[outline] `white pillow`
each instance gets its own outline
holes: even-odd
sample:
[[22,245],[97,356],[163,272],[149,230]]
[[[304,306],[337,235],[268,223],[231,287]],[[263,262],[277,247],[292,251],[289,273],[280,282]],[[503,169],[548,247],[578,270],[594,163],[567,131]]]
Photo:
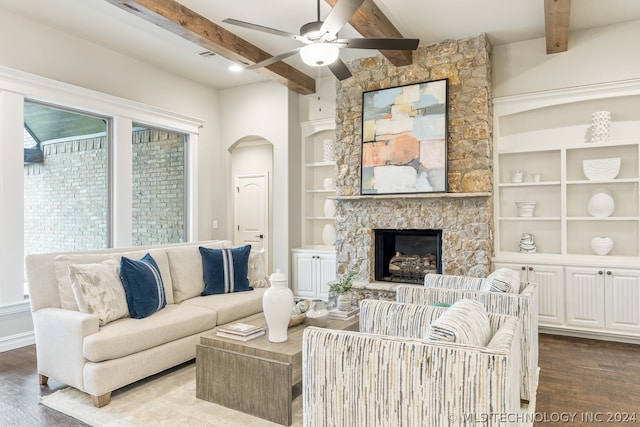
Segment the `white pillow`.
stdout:
[[109,259],[100,263],[94,264],[70,264],[68,268],[73,293],[80,312],[97,315],[100,327],[117,319],[129,316],[128,308],[124,289],[119,276],[119,263],[114,259]]
[[467,344],[485,347],[491,338],[491,329],[488,315],[483,305],[477,301],[467,299],[463,299],[456,302],[450,307],[437,319],[428,327],[426,339],[429,341],[438,341],[453,342],[463,344]]
[[481,289],[483,291],[512,293],[519,294],[520,292],[520,274],[518,271],[507,268],[501,268],[488,275],[484,282]]

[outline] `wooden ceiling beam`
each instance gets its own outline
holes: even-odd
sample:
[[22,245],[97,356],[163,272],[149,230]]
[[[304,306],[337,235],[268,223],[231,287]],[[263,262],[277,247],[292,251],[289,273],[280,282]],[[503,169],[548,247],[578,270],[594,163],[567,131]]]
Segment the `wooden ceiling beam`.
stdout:
[[[359,34],[366,38],[405,38],[395,27],[385,15],[372,0],[366,0],[350,20],[349,23]],[[412,51],[384,50],[380,50],[381,54],[387,58],[390,62],[396,66],[403,66],[412,64]],[[326,0],[324,1],[332,7],[334,7],[338,0]]]
[[568,43],[570,19],[570,12],[571,0],[544,0],[545,18],[545,26],[546,48],[547,54],[551,54],[556,53],[568,51]]
[[[118,7],[200,46],[234,62],[250,65],[272,57],[270,53],[264,51],[193,11],[174,0],[104,0]],[[293,91],[305,95],[316,93],[315,80],[311,77],[281,61],[271,65],[255,70],[284,85]]]

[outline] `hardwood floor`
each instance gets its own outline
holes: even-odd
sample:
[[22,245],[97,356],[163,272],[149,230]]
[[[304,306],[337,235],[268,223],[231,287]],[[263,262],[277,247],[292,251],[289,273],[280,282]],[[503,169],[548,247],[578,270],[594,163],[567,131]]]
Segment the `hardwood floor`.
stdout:
[[[537,394],[536,417],[535,426],[571,425],[580,426],[599,425],[616,426],[640,425],[640,345],[635,345],[540,334],[539,353],[540,379]],[[39,386],[36,370],[35,346],[29,346],[0,354],[0,425],[4,427],[59,426],[85,426],[87,425],[37,403],[39,396],[49,394],[65,386],[50,379],[48,386]],[[608,421],[608,417],[620,417],[636,411],[636,422]]]

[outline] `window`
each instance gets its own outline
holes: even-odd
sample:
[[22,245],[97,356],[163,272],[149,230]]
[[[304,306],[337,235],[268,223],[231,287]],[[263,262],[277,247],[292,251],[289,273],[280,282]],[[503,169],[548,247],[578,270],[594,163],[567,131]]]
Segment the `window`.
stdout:
[[107,247],[109,242],[109,198],[108,151],[109,140],[107,119],[56,107],[25,101],[24,107],[25,141],[24,172],[24,254],[75,250]]
[[134,245],[145,245],[184,242],[186,233],[185,208],[186,204],[185,189],[185,164],[188,135],[134,124],[133,131],[132,148],[132,240]]

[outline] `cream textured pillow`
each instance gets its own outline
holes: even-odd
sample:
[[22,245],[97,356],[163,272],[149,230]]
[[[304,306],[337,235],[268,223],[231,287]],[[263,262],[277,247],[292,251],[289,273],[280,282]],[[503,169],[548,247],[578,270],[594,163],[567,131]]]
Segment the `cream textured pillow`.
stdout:
[[507,268],[501,268],[489,274],[482,285],[481,291],[500,292],[520,294],[520,274],[518,271]]
[[109,259],[100,263],[94,264],[70,264],[68,268],[73,293],[80,312],[97,315],[100,327],[117,319],[129,316],[128,308],[124,289],[119,276],[119,263],[114,259]]
[[438,341],[453,342],[463,344],[467,344],[485,347],[491,339],[491,328],[488,314],[482,304],[477,301],[467,299],[463,299],[456,302],[450,307],[437,319],[429,326],[426,338],[429,341]]

